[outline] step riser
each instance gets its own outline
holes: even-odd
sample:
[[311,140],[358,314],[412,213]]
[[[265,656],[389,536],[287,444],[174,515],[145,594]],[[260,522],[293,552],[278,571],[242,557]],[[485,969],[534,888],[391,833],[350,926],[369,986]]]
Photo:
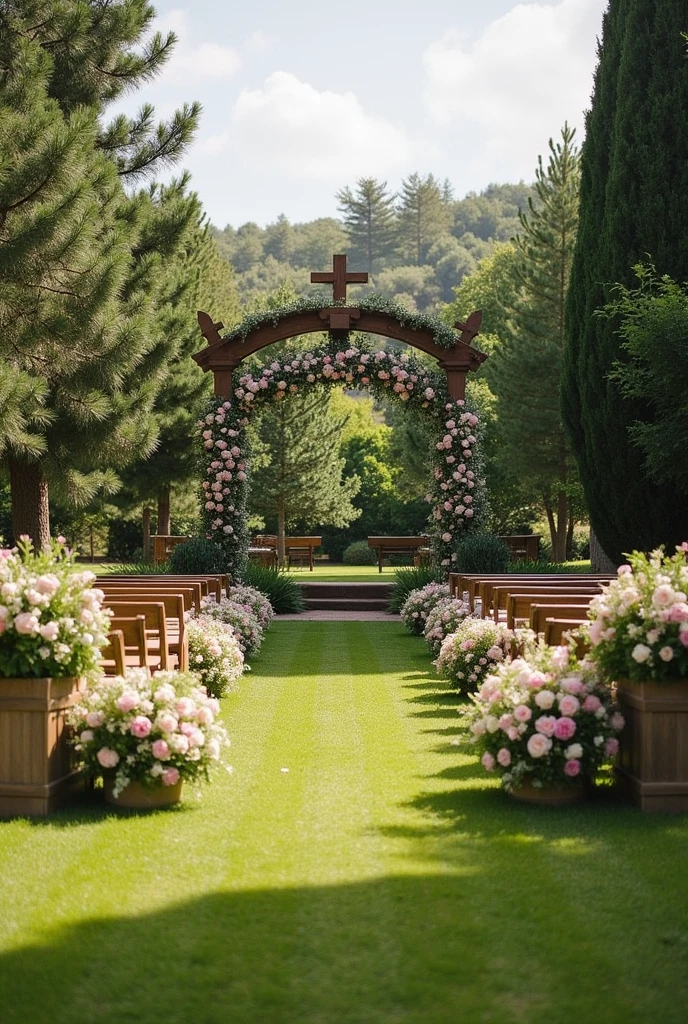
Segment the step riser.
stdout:
[[302,583],[299,584],[305,599],[329,599],[336,598],[376,600],[388,601],[391,592],[391,584],[340,584],[336,583],[328,584]]
[[387,611],[388,607],[387,601],[370,599],[366,600],[346,599],[347,598],[337,599],[333,598],[327,599],[322,599],[314,598],[305,600],[306,610],[358,611],[356,612],[380,611]]

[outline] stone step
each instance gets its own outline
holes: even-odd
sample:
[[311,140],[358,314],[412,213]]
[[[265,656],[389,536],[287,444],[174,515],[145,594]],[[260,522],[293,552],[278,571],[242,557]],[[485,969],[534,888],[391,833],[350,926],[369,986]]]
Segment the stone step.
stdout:
[[307,610],[355,611],[363,612],[370,611],[387,611],[388,603],[386,599],[373,598],[321,597],[307,597],[304,602]]
[[336,598],[357,599],[372,599],[386,602],[389,598],[392,588],[392,583],[357,583],[335,582],[329,583],[299,582],[305,601],[317,598],[330,599]]

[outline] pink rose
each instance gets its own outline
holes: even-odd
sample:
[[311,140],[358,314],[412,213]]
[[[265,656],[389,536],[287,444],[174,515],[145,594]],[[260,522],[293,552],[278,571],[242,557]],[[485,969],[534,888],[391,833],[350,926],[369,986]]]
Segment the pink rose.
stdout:
[[529,737],[527,744],[528,752],[533,759],[545,756],[551,750],[552,742],[549,738],[540,733],[535,733]]
[[97,711],[99,712],[89,712],[86,716],[86,723],[91,728],[97,728],[101,726],[105,720],[105,716],[103,712]]
[[510,714],[503,714],[499,720],[499,727],[505,732],[513,723],[513,716]]
[[560,684],[561,689],[570,694],[579,694],[583,688],[581,680],[575,677],[569,677],[562,680]]
[[615,712],[611,717],[610,721],[610,725],[613,730],[617,732],[623,729],[625,724],[625,720],[622,714]]
[[117,708],[124,713],[127,713],[137,707],[139,702],[138,695],[132,691],[125,691],[116,702]]
[[188,717],[192,715],[195,709],[194,703],[190,698],[182,697],[177,700],[175,707],[178,714],[183,717]]
[[532,716],[531,709],[523,704],[515,706],[513,714],[515,719],[520,722],[526,722],[530,720]]
[[495,759],[489,752],[485,752],[482,756],[481,761],[484,768],[488,771],[493,771],[495,767]]
[[166,786],[175,786],[179,781],[179,770],[173,767],[169,767],[164,770],[160,776],[162,784]]
[[96,756],[99,763],[102,767],[107,769],[116,767],[120,759],[119,755],[116,751],[109,748],[103,747],[98,751]]
[[579,775],[581,770],[581,762],[576,759],[571,759],[565,762],[564,771],[568,777],[575,777]]
[[529,684],[532,688],[536,688],[540,687],[545,684],[547,680],[545,676],[542,672],[537,671],[530,674]]
[[580,707],[580,702],[575,696],[568,694],[559,700],[559,708],[562,714],[566,716],[574,716]]
[[151,748],[153,756],[158,760],[167,760],[170,756],[170,750],[168,744],[163,739],[159,739],[154,741]]
[[137,738],[142,739],[146,737],[150,734],[152,728],[152,724],[149,718],[143,715],[138,715],[130,722],[130,732]]
[[601,700],[596,696],[591,694],[586,697],[582,705],[585,712],[594,713],[601,707]]
[[614,757],[618,753],[619,747],[619,741],[615,738],[609,738],[605,744],[604,750],[607,757]]
[[554,728],[554,735],[558,740],[567,741],[576,733],[576,723],[569,717],[565,716],[556,720]]
[[550,737],[554,734],[554,730],[557,719],[553,716],[548,716],[540,716],[535,722],[535,728],[537,732],[549,737]]
[[517,727],[512,726],[508,728],[507,733],[508,738],[513,742],[518,740],[520,737],[520,733]]
[[157,717],[156,724],[163,732],[170,733],[176,730],[178,723],[177,717],[168,712],[162,712]]
[[508,767],[511,762],[511,752],[506,748],[501,748],[497,754],[497,760],[501,767]]
[[666,645],[659,650],[659,656],[662,661],[668,662],[672,660],[674,656],[674,652],[672,646]]
[[17,632],[23,635],[32,635],[38,631],[38,621],[31,612],[22,612],[15,617],[14,622],[14,627]]

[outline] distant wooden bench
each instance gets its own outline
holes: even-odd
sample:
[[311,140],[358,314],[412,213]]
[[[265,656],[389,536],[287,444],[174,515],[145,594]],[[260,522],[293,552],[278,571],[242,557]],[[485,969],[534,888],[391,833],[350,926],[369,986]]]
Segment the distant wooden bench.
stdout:
[[[322,545],[322,536],[286,536],[285,541],[285,549],[288,565],[300,557],[307,561],[310,571],[314,571],[314,550]],[[279,541],[277,535],[258,535],[253,538],[252,547],[255,551],[265,552],[260,560],[268,561],[268,552],[274,552],[272,564],[276,564]]]
[[166,562],[174,548],[180,544],[188,542],[191,538],[187,536],[165,535],[151,535],[150,541],[152,556],[152,560],[154,564]]
[[379,573],[382,573],[382,567],[383,559],[391,554],[412,554],[415,558],[420,555],[421,550],[429,547],[431,541],[427,536],[415,537],[411,536],[395,537],[368,537],[368,545],[377,551]]

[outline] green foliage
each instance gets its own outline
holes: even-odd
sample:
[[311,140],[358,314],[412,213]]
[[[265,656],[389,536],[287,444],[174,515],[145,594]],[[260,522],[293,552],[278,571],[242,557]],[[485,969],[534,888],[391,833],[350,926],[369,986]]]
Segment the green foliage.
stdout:
[[375,550],[369,546],[367,540],[358,540],[348,545],[343,552],[343,562],[347,565],[372,565],[377,564],[377,556]]
[[669,275],[675,282],[688,280],[688,121],[678,113],[688,109],[688,71],[685,48],[686,9],[683,0],[616,0],[604,16],[600,57],[583,148],[579,231],[567,304],[568,337],[563,388],[564,415],[578,461],[593,530],[606,554],[618,564],[624,551],[680,542],[685,536],[685,492],[669,484],[658,485],[647,476],[632,428],[637,422],[652,423],[658,411],[644,399],[630,398],[612,372],[618,360],[627,361],[615,321],[594,314],[611,300],[613,283],[634,288],[634,266],[650,257],[660,276]]
[[250,560],[246,565],[241,578],[243,584],[254,588],[264,594],[269,600],[276,614],[297,614],[304,610],[303,594],[298,581],[285,570],[260,565]]
[[425,262],[428,251],[441,235],[448,232],[452,219],[450,197],[443,193],[441,185],[431,173],[423,177],[415,172],[401,183],[399,214],[399,232],[401,248],[405,256],[415,265],[419,266]]
[[439,570],[430,566],[421,566],[410,568],[398,569],[395,573],[395,578],[391,590],[389,600],[389,612],[398,613],[411,592],[434,582],[440,583],[444,581],[444,574]]
[[509,551],[507,545],[498,537],[491,534],[475,532],[466,536],[457,547],[456,571],[467,573],[503,573],[507,571],[509,562]]
[[643,468],[648,477],[658,484],[674,485],[688,498],[688,406],[684,397],[688,392],[688,289],[666,276],[660,279],[652,266],[640,265],[635,268],[639,286],[632,289],[620,285],[612,302],[605,306],[603,314],[615,322],[626,358],[617,362],[609,378],[619,383],[625,396],[635,401],[636,408],[644,415],[629,426],[629,433],[644,457]]
[[534,560],[519,560],[510,563],[507,571],[517,574],[543,574],[547,575],[558,574],[576,574],[592,571],[589,563],[581,565],[581,563],[574,562],[566,563],[557,563],[544,560],[532,561]]
[[337,193],[337,199],[348,237],[348,253],[355,266],[372,274],[394,254],[396,247],[396,234],[394,196],[388,192],[387,183],[371,178],[362,178],[357,181],[355,193],[348,186]]
[[537,207],[531,199],[528,213],[521,213],[521,232],[515,239],[513,306],[502,337],[491,358],[490,383],[496,398],[496,416],[500,442],[500,457],[509,477],[528,486],[545,509],[550,529],[554,561],[566,559],[566,545],[576,497],[576,468],[560,410],[559,391],[565,342],[565,300],[577,230],[580,171],[579,154],[574,141],[575,132],[565,124],[559,142],[549,141],[550,155],[546,169],[540,156],[536,173]]
[[226,558],[221,548],[213,542],[204,538],[197,537],[176,546],[171,553],[169,561],[169,571],[175,574],[191,574],[220,573],[226,571]]

